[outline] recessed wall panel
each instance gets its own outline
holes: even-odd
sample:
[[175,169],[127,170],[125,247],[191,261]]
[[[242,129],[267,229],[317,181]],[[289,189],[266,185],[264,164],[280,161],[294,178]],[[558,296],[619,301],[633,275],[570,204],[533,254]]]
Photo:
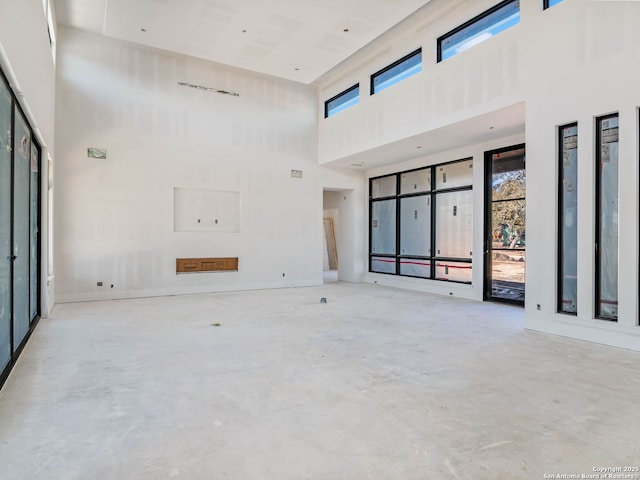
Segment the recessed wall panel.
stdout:
[[174,188],[174,232],[207,232],[232,233],[240,231],[240,192],[182,188]]

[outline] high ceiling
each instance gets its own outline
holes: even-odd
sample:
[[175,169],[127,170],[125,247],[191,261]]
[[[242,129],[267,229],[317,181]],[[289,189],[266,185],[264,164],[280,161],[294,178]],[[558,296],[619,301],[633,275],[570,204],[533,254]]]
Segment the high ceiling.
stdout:
[[257,72],[309,84],[431,0],[56,0],[56,16],[59,24],[145,45],[209,60]]

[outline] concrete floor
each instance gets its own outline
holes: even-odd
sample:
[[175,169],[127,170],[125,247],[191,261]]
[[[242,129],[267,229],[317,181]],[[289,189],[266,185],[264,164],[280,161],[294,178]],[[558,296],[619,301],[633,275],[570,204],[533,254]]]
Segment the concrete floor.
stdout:
[[57,305],[50,319],[42,321],[0,395],[0,476],[3,480],[210,479],[350,479],[543,479],[545,474],[592,474],[593,468],[640,465],[640,354],[522,330],[522,309],[403,291],[374,285],[331,283],[322,287]]

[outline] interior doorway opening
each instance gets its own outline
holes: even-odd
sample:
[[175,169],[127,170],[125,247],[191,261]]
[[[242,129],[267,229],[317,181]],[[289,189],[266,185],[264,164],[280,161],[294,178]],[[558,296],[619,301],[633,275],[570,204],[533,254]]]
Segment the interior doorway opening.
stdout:
[[342,193],[338,191],[333,191],[323,190],[323,220],[323,279],[325,283],[338,281],[339,277],[339,266],[340,262],[339,257],[340,218],[340,201],[342,198]]

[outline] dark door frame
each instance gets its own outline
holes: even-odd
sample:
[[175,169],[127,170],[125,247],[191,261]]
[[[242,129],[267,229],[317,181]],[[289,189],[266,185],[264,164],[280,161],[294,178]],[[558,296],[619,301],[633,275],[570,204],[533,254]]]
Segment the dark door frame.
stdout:
[[[11,160],[11,181],[10,194],[11,198],[10,211],[10,232],[11,256],[7,259],[10,263],[10,286],[9,290],[11,314],[10,329],[10,360],[4,368],[0,365],[0,389],[3,386],[30,338],[40,319],[41,313],[41,275],[42,271],[41,258],[41,252],[42,186],[43,179],[41,174],[42,170],[42,149],[27,116],[18,101],[3,71],[0,68],[0,83],[4,84],[11,96],[11,130],[12,140],[15,133],[15,114],[17,109],[24,117],[31,136],[31,143],[36,146],[38,157],[37,161],[38,175],[38,199],[36,212],[37,218],[37,238],[36,242],[37,254],[37,280],[35,286],[37,290],[37,306],[35,316],[31,317],[30,300],[30,290],[32,286],[30,279],[30,268],[31,256],[30,245],[27,253],[29,260],[29,290],[28,294],[29,310],[29,327],[25,336],[21,341],[19,345],[15,345],[14,334],[13,302],[14,292],[13,272],[14,238],[14,204],[15,196],[14,192],[15,186],[14,174],[15,164],[15,152],[12,144]],[[29,207],[29,216],[26,221],[30,224],[32,212]],[[29,180],[28,190],[31,196],[31,184]],[[29,162],[31,162],[31,148],[29,154]],[[32,240],[30,231],[29,242]]]
[[492,155],[519,149],[526,149],[525,144],[523,143],[486,151],[484,154],[484,228],[483,251],[483,265],[484,269],[483,282],[483,300],[510,304],[524,307],[524,301],[495,297],[492,294],[492,261],[491,257],[492,249],[490,238],[492,238],[493,229],[492,220],[492,190],[493,170]]

